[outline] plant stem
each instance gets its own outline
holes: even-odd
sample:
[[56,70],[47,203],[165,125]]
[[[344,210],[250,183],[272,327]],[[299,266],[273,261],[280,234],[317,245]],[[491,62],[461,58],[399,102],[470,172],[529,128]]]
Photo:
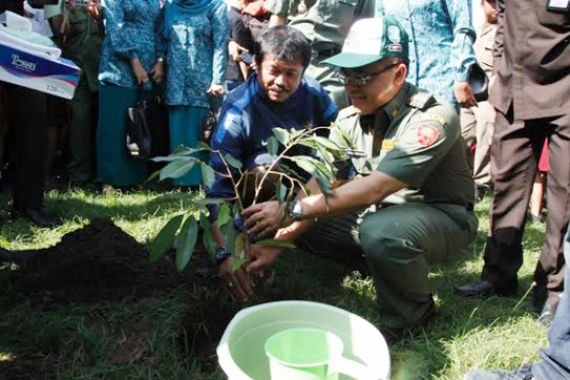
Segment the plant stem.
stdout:
[[[237,199],[239,209],[242,210],[244,209],[242,201],[239,195],[239,191],[236,183],[234,179],[229,165],[219,150],[211,150],[211,153],[213,153],[217,154],[220,158],[225,167],[227,172],[227,177],[225,178],[229,178],[231,182],[234,189],[234,194],[236,194],[236,201]],[[238,168],[238,172],[240,173],[240,180],[243,175],[243,173]]]
[[252,205],[256,204],[263,185],[267,178],[270,172],[271,174],[274,168],[281,159],[285,157],[285,153],[289,150],[294,146],[298,144],[302,139],[307,137],[307,136],[311,135],[318,130],[325,129],[329,130],[329,127],[316,127],[318,128],[313,128],[305,131],[298,136],[291,142],[287,145],[283,151],[276,158],[265,172],[259,184],[256,188],[254,197]]

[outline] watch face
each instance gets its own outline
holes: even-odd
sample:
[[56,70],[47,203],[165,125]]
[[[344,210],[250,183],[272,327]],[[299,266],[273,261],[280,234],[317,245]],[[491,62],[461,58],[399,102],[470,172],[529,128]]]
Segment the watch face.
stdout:
[[302,216],[302,206],[300,202],[294,201],[288,204],[288,212],[291,217],[295,220],[299,220]]
[[216,261],[220,262],[224,260],[230,256],[231,255],[227,250],[225,247],[221,247],[217,249],[215,253],[215,257]]

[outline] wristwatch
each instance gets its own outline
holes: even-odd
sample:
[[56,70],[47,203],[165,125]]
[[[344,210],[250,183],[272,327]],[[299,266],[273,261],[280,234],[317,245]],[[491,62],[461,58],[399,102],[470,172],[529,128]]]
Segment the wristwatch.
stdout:
[[303,208],[301,203],[297,201],[291,201],[287,206],[287,212],[290,217],[294,220],[296,221],[301,220],[301,219],[303,215]]
[[223,262],[229,257],[231,256],[231,253],[223,246],[217,248],[214,255],[216,263],[218,266]]

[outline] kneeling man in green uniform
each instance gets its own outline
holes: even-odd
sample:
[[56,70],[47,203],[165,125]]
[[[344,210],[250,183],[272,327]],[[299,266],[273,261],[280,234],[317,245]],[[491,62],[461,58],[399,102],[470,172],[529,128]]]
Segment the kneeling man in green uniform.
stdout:
[[[450,105],[406,82],[408,55],[408,36],[398,22],[391,18],[358,20],[352,27],[340,53],[323,62],[339,68],[339,75],[344,81],[352,106],[341,111],[329,137],[339,145],[348,147],[341,135],[348,135],[352,141],[354,176],[336,189],[333,195],[322,195],[314,177],[308,184],[311,195],[301,194],[287,205],[272,201],[254,205],[243,212],[249,234],[261,235],[275,229],[277,239],[294,241],[305,250],[341,261],[364,259],[374,279],[381,323],[393,332],[428,323],[434,312],[434,303],[428,279],[429,263],[445,260],[465,248],[476,237],[477,219],[473,213],[474,187],[462,144],[458,115]],[[254,273],[276,260],[282,250],[252,244],[247,272]]]

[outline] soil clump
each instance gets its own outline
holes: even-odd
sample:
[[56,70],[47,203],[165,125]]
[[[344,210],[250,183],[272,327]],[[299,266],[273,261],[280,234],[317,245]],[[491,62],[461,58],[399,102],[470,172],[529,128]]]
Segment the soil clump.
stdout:
[[19,270],[14,271],[13,282],[16,289],[42,303],[88,303],[118,300],[128,297],[141,298],[150,296],[158,291],[167,291],[186,283],[189,279],[177,272],[172,261],[165,258],[154,263],[149,262],[149,255],[146,247],[108,220],[97,219],[83,228],[65,235],[57,245],[45,249],[23,252],[25,259]]

